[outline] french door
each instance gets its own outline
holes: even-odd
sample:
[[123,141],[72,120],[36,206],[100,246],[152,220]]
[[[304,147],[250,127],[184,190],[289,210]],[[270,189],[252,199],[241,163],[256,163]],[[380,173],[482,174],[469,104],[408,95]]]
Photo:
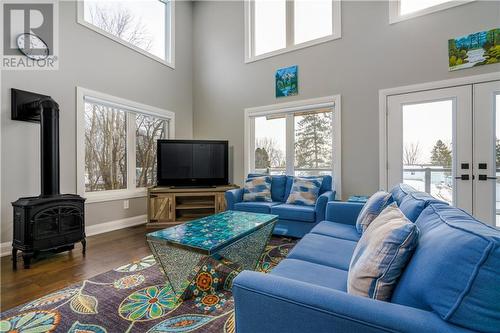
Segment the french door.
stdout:
[[497,196],[499,201],[498,208],[500,213],[500,179],[497,183],[497,167],[500,175],[500,81],[423,91],[389,96],[387,102],[387,184],[389,188],[400,182],[406,183],[422,191],[427,192],[440,199],[465,210],[487,223],[495,225],[497,217]]

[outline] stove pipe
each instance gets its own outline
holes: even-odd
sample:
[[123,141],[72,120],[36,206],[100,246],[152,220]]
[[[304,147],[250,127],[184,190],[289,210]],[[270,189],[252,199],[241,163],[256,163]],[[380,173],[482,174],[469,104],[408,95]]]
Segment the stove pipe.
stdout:
[[60,194],[60,180],[59,157],[59,106],[52,98],[47,97],[24,105],[25,111],[34,111],[40,114],[40,121],[41,153],[40,157],[41,161],[41,196],[52,196]]

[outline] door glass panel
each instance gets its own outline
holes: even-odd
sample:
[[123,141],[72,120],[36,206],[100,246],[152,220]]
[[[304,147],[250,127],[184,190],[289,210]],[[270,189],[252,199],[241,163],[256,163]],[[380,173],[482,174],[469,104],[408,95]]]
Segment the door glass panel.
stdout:
[[332,175],[332,112],[329,108],[325,110],[319,110],[297,114],[294,116],[295,126],[295,164],[294,166],[295,176],[305,176],[328,175]]
[[495,194],[496,210],[495,208],[496,216],[496,226],[500,228],[500,94],[496,95],[495,106],[495,115],[496,119],[495,124],[495,130],[496,136],[495,144],[496,176],[497,178],[496,183]]
[[424,191],[443,201],[453,204],[453,174],[452,170],[453,152],[453,104],[452,100],[403,105],[403,111],[403,182],[415,188],[420,191]]
[[286,170],[286,119],[284,115],[274,116],[255,117],[255,163],[254,168],[256,173],[277,174],[285,174]]

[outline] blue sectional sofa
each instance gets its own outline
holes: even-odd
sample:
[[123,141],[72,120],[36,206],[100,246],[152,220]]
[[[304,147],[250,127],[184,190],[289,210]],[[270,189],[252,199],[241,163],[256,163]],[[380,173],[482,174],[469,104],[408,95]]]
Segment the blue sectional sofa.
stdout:
[[357,241],[360,237],[354,225],[363,204],[356,203],[332,202],[328,203],[326,218],[302,238],[286,258],[268,274],[244,271],[235,278],[233,287],[237,333],[274,332],[300,333],[347,332],[500,332],[500,231],[476,220],[466,213],[404,185],[392,189],[393,198],[406,216],[418,226],[420,231],[419,244],[397,285],[390,303],[348,294],[346,290],[349,263]]
[[[315,206],[308,206],[285,204],[292,188],[293,180],[293,176],[278,175],[272,177],[271,190],[272,202],[247,202],[243,201],[243,189],[236,189],[228,191],[225,194],[228,210],[244,211],[249,212],[274,214],[280,216],[274,230],[274,234],[279,235],[297,237],[301,237],[308,233],[317,223],[324,220],[327,202],[335,199],[335,191],[332,191],[332,176],[320,176],[323,177],[318,199]],[[248,178],[263,176],[260,174],[249,174]]]

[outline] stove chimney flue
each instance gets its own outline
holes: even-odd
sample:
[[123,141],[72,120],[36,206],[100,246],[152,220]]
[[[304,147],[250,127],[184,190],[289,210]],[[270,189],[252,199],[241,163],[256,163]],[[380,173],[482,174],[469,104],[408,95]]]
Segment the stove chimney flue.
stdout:
[[41,195],[44,196],[60,195],[59,143],[59,111],[58,104],[50,98],[39,102],[40,106],[40,118],[41,150]]

